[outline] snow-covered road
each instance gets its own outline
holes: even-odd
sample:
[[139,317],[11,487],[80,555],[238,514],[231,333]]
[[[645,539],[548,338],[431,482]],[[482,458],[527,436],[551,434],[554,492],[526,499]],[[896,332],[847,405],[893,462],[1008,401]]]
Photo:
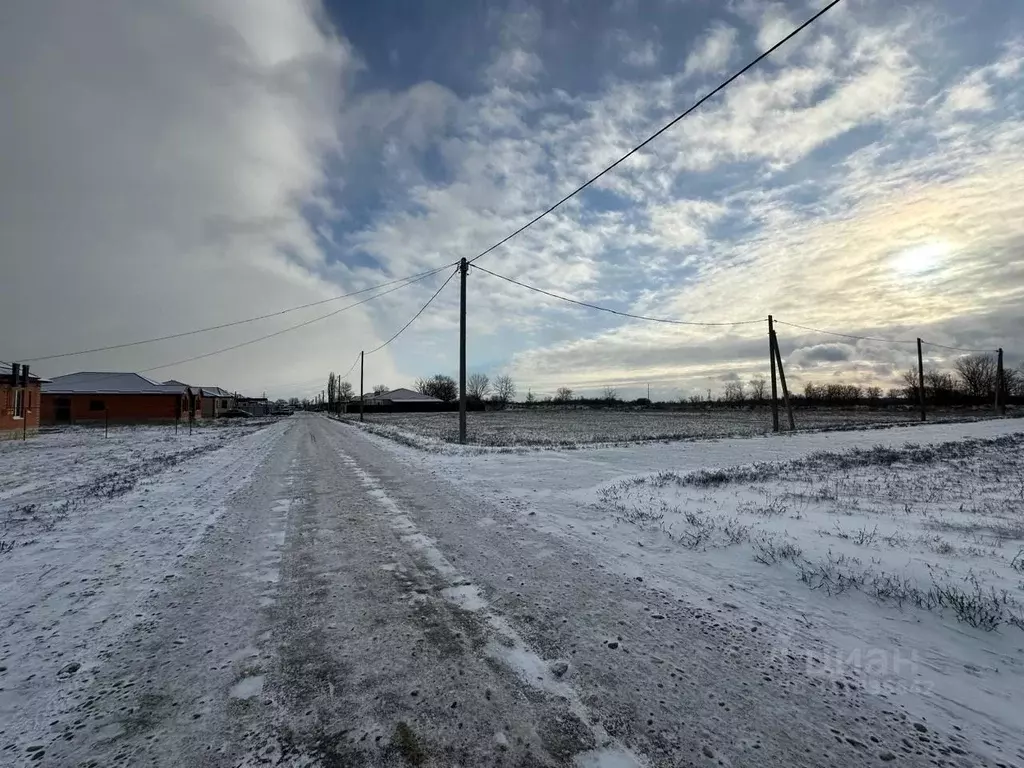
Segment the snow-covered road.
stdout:
[[[676,592],[638,567],[611,562],[596,534],[566,535],[565,520],[580,491],[640,471],[738,462],[736,446],[797,456],[815,447],[784,438],[558,453],[474,457],[428,456],[321,417],[297,415],[190,460],[185,473],[158,473],[137,488],[58,525],[51,535],[71,552],[0,555],[3,613],[0,617],[0,763],[5,765],[424,766],[932,765],[987,764],[996,748],[1014,765],[1016,744],[983,745],[944,723],[923,722],[904,701],[805,673],[803,660],[782,651],[762,616],[735,609],[726,584],[702,598]],[[856,433],[799,436],[805,441],[856,442]],[[912,439],[929,440],[921,427]]]

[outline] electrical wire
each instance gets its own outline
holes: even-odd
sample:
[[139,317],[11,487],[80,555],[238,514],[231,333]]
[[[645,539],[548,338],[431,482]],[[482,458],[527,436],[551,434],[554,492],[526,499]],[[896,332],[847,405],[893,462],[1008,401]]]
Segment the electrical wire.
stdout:
[[163,365],[142,369],[139,373],[144,373],[187,363],[206,358],[237,349],[308,326],[398,290],[435,274],[441,270],[433,270],[414,279],[334,311],[266,335],[224,348]]
[[764,318],[749,320],[729,322],[705,322],[677,320],[639,315],[621,311],[585,302],[548,291],[491,271],[475,264],[473,268],[513,284],[568,303],[633,319],[675,325],[709,327],[738,326],[765,322]]
[[[687,109],[554,204],[511,233],[472,258],[469,263],[474,262],[506,243],[557,209],[685,118],[780,48],[839,4],[843,0],[833,0],[777,42],[702,97]],[[126,348],[180,338],[248,323],[277,316],[353,296],[400,282],[428,276],[454,265],[454,262],[429,271],[383,283],[376,286],[275,312],[231,322],[184,332],[119,344],[26,359],[26,362],[36,362]],[[151,371],[214,355],[279,334],[271,334],[250,342],[163,366],[145,369]]]
[[775,324],[783,325],[796,328],[807,331],[840,337],[861,340],[875,341],[875,342],[895,344],[916,344],[916,340],[909,340],[889,339],[843,333],[801,325],[777,319],[773,319]]
[[55,359],[126,348],[152,343],[180,338],[236,326],[274,317],[347,298],[400,283],[415,282],[419,279],[427,277],[452,266],[458,262],[453,262],[428,271],[405,277],[399,278],[360,290],[253,317],[198,329],[125,343],[105,346],[83,350],[33,358],[29,358],[24,362],[32,362]]
[[995,349],[986,349],[966,348],[944,345],[922,339],[922,343],[928,345],[948,350],[965,352],[982,353],[993,353],[999,351]]
[[459,267],[453,272],[412,318],[397,332],[385,342],[372,350],[364,354],[371,355],[387,346],[406,330],[427,308],[459,271]]
[[349,375],[354,369],[359,362],[361,356],[357,354],[355,360],[346,373],[339,377],[343,380],[346,379]]
[[[784,321],[775,318],[774,323],[808,331],[846,338],[894,344],[916,344],[918,340],[886,339],[882,338],[841,333],[827,330],[810,327]],[[922,339],[922,344],[929,345],[949,350],[956,351],[982,353],[990,353],[998,350],[986,349],[964,348],[939,344]]]
[[[203,359],[240,348],[302,328],[331,317],[425,279],[436,273],[440,270],[432,270],[382,292],[328,313],[263,336],[196,356],[157,366],[142,369],[136,372],[142,374]],[[99,379],[96,383],[101,383],[104,379]]]
[[763,52],[684,111],[612,163],[544,211],[502,239],[469,260],[471,264],[509,241],[554,211],[664,133],[757,65],[840,3],[843,0],[833,0],[768,49]]

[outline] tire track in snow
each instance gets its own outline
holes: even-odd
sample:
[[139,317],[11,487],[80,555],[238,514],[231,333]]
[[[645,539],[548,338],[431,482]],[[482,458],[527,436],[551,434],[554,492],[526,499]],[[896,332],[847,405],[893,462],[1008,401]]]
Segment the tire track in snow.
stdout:
[[430,565],[450,586],[440,591],[442,597],[456,607],[477,614],[496,636],[487,644],[485,652],[493,659],[512,669],[522,682],[549,695],[560,697],[567,702],[570,710],[590,731],[598,748],[575,756],[575,763],[582,768],[646,768],[648,761],[634,753],[609,734],[588,709],[575,689],[552,671],[550,664],[533,651],[507,619],[494,610],[479,588],[462,577],[457,569],[443,554],[434,540],[419,530],[411,518],[387,493],[374,477],[359,466],[351,456],[336,447],[341,462],[363,484],[369,495],[381,504],[390,514],[390,524],[402,542],[418,551]]

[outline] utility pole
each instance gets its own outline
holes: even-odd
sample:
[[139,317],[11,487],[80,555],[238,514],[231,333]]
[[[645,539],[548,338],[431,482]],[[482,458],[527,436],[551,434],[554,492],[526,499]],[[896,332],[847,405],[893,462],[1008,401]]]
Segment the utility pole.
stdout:
[[365,353],[361,350],[360,355],[360,421],[364,421],[364,357]]
[[772,418],[773,432],[779,432],[779,419],[776,364],[775,351],[775,337],[773,321],[773,315],[768,315],[768,330],[770,347],[769,351],[771,371],[771,388]]
[[1005,416],[1005,386],[1003,356],[1003,348],[997,349],[997,365],[995,393],[995,405],[996,415]]
[[773,328],[772,333],[772,343],[774,348],[776,363],[778,370],[778,374],[783,394],[783,399],[787,412],[789,427],[790,431],[795,431],[795,423],[793,410],[788,391],[781,354],[777,338],[777,335]]
[[650,394],[651,396],[650,389],[650,383],[648,383],[647,386],[647,394],[648,404],[650,404]]
[[922,342],[922,338],[917,338],[918,371],[919,395],[921,422],[926,421],[926,406],[924,380]]
[[460,274],[461,278],[460,291],[460,335],[459,339],[460,351],[460,359],[459,384],[460,388],[459,399],[459,438],[460,444],[466,444],[466,426],[467,420],[466,409],[466,289],[468,269],[468,261],[464,257],[460,263]]

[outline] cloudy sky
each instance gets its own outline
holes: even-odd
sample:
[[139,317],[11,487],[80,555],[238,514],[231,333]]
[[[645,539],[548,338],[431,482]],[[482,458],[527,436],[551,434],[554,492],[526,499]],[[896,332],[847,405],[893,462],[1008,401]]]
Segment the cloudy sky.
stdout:
[[[610,0],[606,2],[262,2],[203,0],[158,3],[39,0],[0,6],[0,230],[3,246],[0,360],[24,360],[187,331],[314,302],[475,255],[535,215],[659,127],[823,5],[823,0]],[[1024,3],[1019,0],[847,0],[784,49],[565,206],[478,264],[549,290],[630,312],[700,322],[777,319],[845,333],[982,348],[1005,347],[1009,365],[1024,353]],[[522,391],[549,392],[564,384],[584,393],[612,384],[624,395],[679,396],[767,370],[765,325],[686,327],[633,322],[557,302],[474,270],[469,274],[470,370],[513,374]],[[307,395],[321,389],[328,370],[346,373],[360,349],[373,349],[404,325],[448,276],[444,272],[348,311],[234,350],[181,363],[339,310],[362,296],[182,339],[32,363],[47,376],[81,370],[127,370],[257,393]],[[914,361],[914,345],[856,341],[779,326],[790,379],[887,384]],[[457,280],[453,280],[406,334],[367,360],[367,384],[404,385],[420,375],[457,370]],[[956,353],[928,346],[932,362],[946,365]]]

